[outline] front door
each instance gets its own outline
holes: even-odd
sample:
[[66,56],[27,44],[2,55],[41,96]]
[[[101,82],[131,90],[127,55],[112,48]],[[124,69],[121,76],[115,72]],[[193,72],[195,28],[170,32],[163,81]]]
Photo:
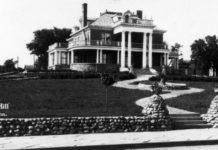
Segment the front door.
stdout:
[[135,68],[142,68],[142,52],[132,52],[132,67]]

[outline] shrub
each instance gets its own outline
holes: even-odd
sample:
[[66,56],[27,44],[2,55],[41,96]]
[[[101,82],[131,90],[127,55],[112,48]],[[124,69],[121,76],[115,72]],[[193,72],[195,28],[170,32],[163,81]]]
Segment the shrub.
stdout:
[[[160,77],[158,76],[153,76],[148,79],[151,81],[160,81]],[[168,78],[167,77],[167,79],[168,79]]]
[[135,79],[137,77],[133,74],[128,72],[121,72],[117,74],[113,74],[118,78],[118,80],[122,81],[123,80]]

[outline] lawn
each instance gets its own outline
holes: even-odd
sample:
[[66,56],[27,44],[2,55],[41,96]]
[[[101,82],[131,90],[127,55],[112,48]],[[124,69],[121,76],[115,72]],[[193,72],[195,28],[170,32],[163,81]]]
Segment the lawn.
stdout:
[[[149,96],[152,94],[148,91],[132,90],[122,88],[112,87],[108,87],[108,99],[107,112],[105,109],[105,87],[101,83],[100,79],[70,79],[62,80],[58,79],[56,80],[47,80],[1,81],[0,84],[0,103],[10,103],[9,110],[0,110],[0,113],[4,112],[10,117],[47,117],[70,116],[102,116],[135,115],[140,116],[142,108],[136,105],[135,101],[140,98]],[[215,95],[213,89],[217,83],[207,82],[186,82],[189,87],[204,88],[205,92],[179,96],[179,97],[166,100],[166,103],[170,106],[187,110],[202,113],[206,113],[211,101]]]
[[179,97],[166,100],[166,103],[171,106],[174,107],[184,109],[190,111],[197,112],[202,114],[206,113],[208,109],[213,98],[215,97],[214,88],[217,83],[211,82],[183,82],[185,83],[190,87],[200,88],[204,89],[204,92],[192,94],[180,96]]
[[140,98],[145,97],[151,95],[151,93],[147,91],[131,90],[121,88],[111,87],[108,88],[108,104],[107,111],[105,111],[105,87],[101,84],[100,79],[68,79],[64,80],[39,80],[17,81],[0,81],[0,103],[10,103],[9,110],[1,110],[0,112],[4,112],[10,117],[46,117],[69,116],[98,116],[137,115],[141,115],[141,107],[135,105],[135,101]]

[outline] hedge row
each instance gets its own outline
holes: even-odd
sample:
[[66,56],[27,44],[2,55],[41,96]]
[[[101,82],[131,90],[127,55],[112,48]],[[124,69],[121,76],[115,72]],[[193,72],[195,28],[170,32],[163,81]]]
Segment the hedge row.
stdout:
[[[91,73],[85,72],[87,73],[83,72],[85,73],[81,72],[52,72],[54,73],[50,72],[42,72],[44,73],[39,73],[38,75],[40,79],[71,79],[86,78],[99,78],[100,76],[100,74],[98,73],[93,73],[89,72]],[[28,77],[28,74],[27,75]]]
[[89,133],[99,133],[120,132],[129,132],[148,131],[167,130],[171,129],[170,118],[160,118],[154,117],[156,118],[141,116],[143,117],[138,117],[134,116],[130,117],[125,117],[122,116],[118,117],[77,117],[59,118],[55,118],[21,119],[8,119],[0,120],[0,137],[16,136],[20,136],[43,135],[55,135],[66,134]]
[[[206,77],[190,76],[166,76],[166,80],[179,81],[194,81],[209,82],[218,82],[218,78],[216,77]],[[160,76],[152,76],[154,77],[150,77],[149,80],[152,81],[160,81]]]
[[[123,80],[135,79],[137,77],[133,74],[128,72],[121,72],[114,75],[117,76],[118,80],[122,81]],[[112,73],[112,75],[113,75],[113,74]]]
[[[20,74],[4,76],[0,76],[0,80],[7,80],[30,79],[73,79],[90,78],[100,78],[100,73],[88,72],[38,72],[36,73],[32,73]],[[125,72],[121,72],[119,73],[114,73],[108,74],[112,77],[117,80],[123,80],[134,79],[135,77],[135,75],[131,73]]]
[[[100,77],[100,73],[88,72],[49,72],[49,73],[44,72],[42,73],[38,73],[37,76],[39,76],[40,79],[70,79],[87,78],[98,78]],[[134,79],[135,77],[135,75],[131,73],[125,72],[122,72],[118,73],[114,73],[109,74],[109,75],[114,77],[115,79],[120,80]],[[28,74],[26,75],[31,77],[34,75],[30,74]]]
[[68,70],[66,69],[62,70],[64,69],[60,70],[39,70],[36,69],[32,70],[28,70],[28,73],[33,73],[46,72],[51,73],[64,72],[77,72],[77,71],[69,69]]

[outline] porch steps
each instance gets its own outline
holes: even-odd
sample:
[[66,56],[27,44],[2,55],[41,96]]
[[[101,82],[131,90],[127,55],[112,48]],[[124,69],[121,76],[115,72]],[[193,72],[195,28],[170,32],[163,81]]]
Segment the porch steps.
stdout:
[[137,76],[148,75],[152,75],[152,74],[149,69],[135,69],[134,72]]
[[153,69],[135,69],[134,72],[137,76],[148,75],[156,75],[157,71],[156,70],[152,68]]
[[170,114],[171,117],[174,122],[174,129],[195,129],[210,128],[213,126],[206,123],[208,122],[202,120],[202,117],[201,119],[200,114]]

